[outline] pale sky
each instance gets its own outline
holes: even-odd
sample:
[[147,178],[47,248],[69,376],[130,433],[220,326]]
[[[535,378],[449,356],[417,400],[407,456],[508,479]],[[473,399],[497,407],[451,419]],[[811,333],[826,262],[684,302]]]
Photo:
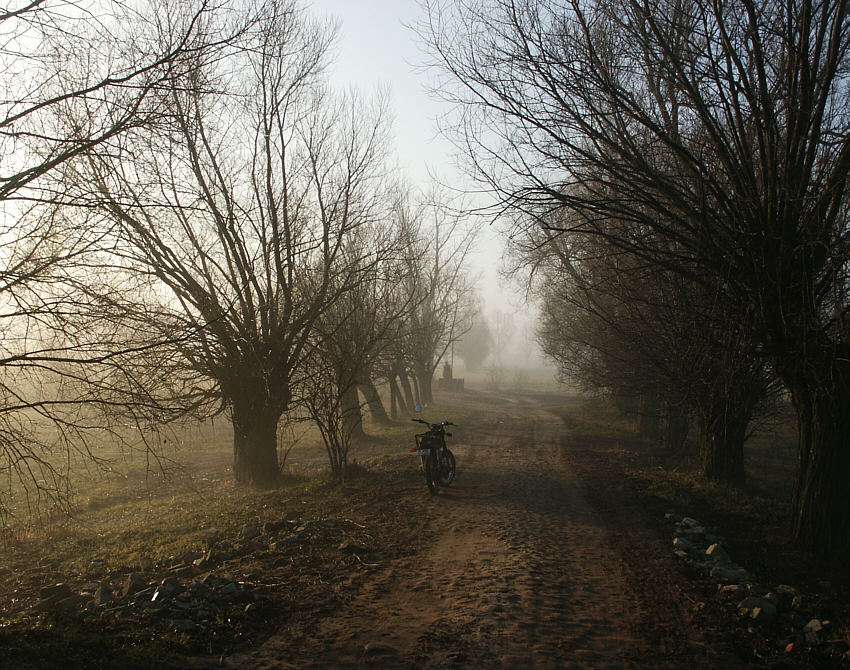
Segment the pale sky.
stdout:
[[389,85],[394,113],[394,127],[400,163],[414,183],[428,183],[428,165],[443,179],[456,183],[456,174],[451,168],[451,144],[437,134],[435,119],[447,112],[445,106],[429,96],[426,90],[428,76],[416,67],[425,59],[417,46],[415,33],[404,25],[415,23],[421,12],[417,0],[313,0],[311,4],[315,14],[335,17],[340,23],[340,37],[338,45],[338,57],[331,73],[333,83],[343,88],[353,85],[366,93]]
[[[451,111],[448,105],[428,94],[429,74],[422,71],[421,65],[426,59],[410,26],[416,23],[421,11],[418,0],[312,0],[310,6],[317,16],[333,16],[340,24],[337,58],[330,72],[332,85],[342,88],[354,86],[365,94],[389,86],[394,117],[393,125],[400,165],[413,183],[426,187],[430,181],[429,170],[442,182],[461,189],[468,180],[454,166],[454,146],[438,133],[436,119],[446,117]],[[475,255],[470,260],[474,272],[481,276],[480,288],[484,303],[484,310],[492,325],[498,312],[512,314],[518,332],[529,333],[532,317],[525,298],[499,282],[498,271],[501,262],[502,244],[492,228],[480,229]],[[518,348],[529,347],[527,341],[514,343]]]

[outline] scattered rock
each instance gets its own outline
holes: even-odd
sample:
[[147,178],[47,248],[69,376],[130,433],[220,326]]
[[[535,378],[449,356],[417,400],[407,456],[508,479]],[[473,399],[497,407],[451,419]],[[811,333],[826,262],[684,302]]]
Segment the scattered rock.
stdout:
[[36,607],[42,611],[71,610],[85,603],[90,598],[73,592],[69,585],[63,583],[59,583],[43,587],[39,591],[39,601]]
[[219,540],[221,536],[221,531],[214,527],[209,527],[201,531],[201,535],[208,545],[212,544]]
[[745,588],[739,584],[730,584],[726,585],[719,585],[718,592],[718,596],[722,598],[730,598],[743,596],[745,592]]
[[214,549],[210,549],[204,554],[193,561],[193,566],[203,569],[209,568],[216,560],[220,554]]
[[100,582],[89,582],[81,585],[80,591],[82,594],[89,595],[93,596],[94,594],[100,586]]
[[269,535],[274,535],[289,524],[284,520],[279,520],[277,521],[267,521],[263,524],[262,529],[262,533]]
[[195,596],[206,601],[213,601],[217,599],[217,597],[213,590],[203,583],[196,581],[189,585],[189,591]]
[[101,559],[93,559],[91,562],[91,566],[95,568],[104,567],[105,565],[105,560]]
[[378,642],[370,642],[365,645],[363,650],[365,655],[378,655],[380,654],[395,655],[399,653],[398,649],[389,644]]
[[127,577],[122,594],[122,598],[128,598],[145,589],[148,585],[146,580],[138,573],[132,572]]
[[179,633],[188,633],[196,631],[198,627],[193,621],[186,619],[176,619],[172,621],[172,626],[175,631]]
[[741,583],[749,580],[749,575],[743,567],[733,564],[717,564],[709,571],[712,578],[731,583]]
[[808,631],[810,630],[816,632],[820,632],[824,628],[823,624],[820,620],[816,619],[812,619],[804,626],[804,630]]
[[39,597],[41,601],[58,600],[73,595],[73,592],[69,586],[65,583],[58,583],[42,587],[39,591]]
[[368,552],[368,548],[361,543],[357,542],[353,540],[348,539],[344,541],[337,547],[339,551],[350,553],[364,553]]
[[147,556],[140,556],[138,561],[140,572],[147,572],[153,569],[153,562],[151,558]]
[[738,610],[741,615],[749,617],[762,623],[771,622],[776,618],[777,612],[776,604],[767,599],[754,596],[750,596],[738,603]]
[[159,604],[173,597],[184,590],[184,588],[176,577],[172,576],[168,576],[162,580],[161,584],[156,589],[152,595],[151,602]]
[[233,582],[229,582],[223,586],[219,589],[219,593],[224,596],[229,597],[234,597],[238,596],[240,591],[238,585]]
[[786,598],[790,601],[791,600],[798,595],[798,591],[792,586],[784,584],[781,584],[776,587],[775,591],[782,597]]
[[161,586],[162,586],[170,590],[174,593],[178,593],[184,590],[184,588],[180,582],[176,577],[172,576],[166,576],[161,582]]
[[807,642],[812,645],[816,645],[820,643],[820,634],[824,627],[824,622],[817,619],[811,619],[803,628],[803,632]]
[[94,595],[94,603],[99,606],[103,606],[111,603],[114,599],[113,593],[107,583],[101,583]]
[[730,557],[723,547],[719,544],[715,543],[709,546],[705,551],[705,555],[722,563],[727,563],[731,561]]
[[769,623],[775,620],[777,611],[774,605],[767,608],[760,607],[753,609],[750,615],[752,619],[760,623]]
[[254,524],[244,526],[240,534],[241,539],[245,541],[251,540],[257,537],[261,534],[260,528]]
[[682,537],[675,537],[673,540],[673,547],[679,550],[690,553],[696,550],[695,544],[689,540]]
[[259,609],[258,605],[255,603],[248,603],[244,609],[244,613],[248,615],[252,615],[257,613]]

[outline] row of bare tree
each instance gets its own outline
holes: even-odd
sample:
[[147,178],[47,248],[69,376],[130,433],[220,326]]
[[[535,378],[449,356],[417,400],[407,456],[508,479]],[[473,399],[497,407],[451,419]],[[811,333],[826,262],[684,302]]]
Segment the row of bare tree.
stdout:
[[843,558],[850,554],[850,447],[850,337],[847,329],[850,238],[847,185],[850,168],[850,23],[847,0],[673,0],[649,1],[519,0],[432,0],[420,32],[431,47],[439,89],[462,109],[456,135],[471,171],[498,199],[498,211],[513,215],[523,259],[535,267],[545,307],[542,334],[546,349],[569,370],[613,391],[639,390],[651,403],[667,406],[669,440],[680,441],[685,410],[698,418],[706,474],[733,479],[744,477],[741,445],[751,413],[777,378],[793,401],[800,431],[793,501],[793,537],[800,543]]
[[[0,14],[3,33],[0,113],[2,232],[0,398],[0,469],[6,480],[6,499],[0,496],[0,517],[12,509],[9,495],[23,495],[32,503],[67,503],[68,469],[75,453],[97,460],[96,441],[126,436],[128,427],[147,428],[226,411],[234,428],[234,470],[237,482],[272,485],[280,474],[277,433],[281,419],[304,413],[319,425],[335,474],[343,476],[350,442],[361,429],[361,396],[376,418],[387,417],[376,387],[384,383],[407,392],[393,395],[393,413],[431,399],[430,378],[446,348],[470,326],[472,290],[463,263],[472,240],[439,197],[412,196],[392,166],[387,100],[331,92],[324,76],[337,29],[332,23],[313,19],[296,0],[115,3],[32,0]],[[147,440],[151,455],[156,456],[156,439]]]

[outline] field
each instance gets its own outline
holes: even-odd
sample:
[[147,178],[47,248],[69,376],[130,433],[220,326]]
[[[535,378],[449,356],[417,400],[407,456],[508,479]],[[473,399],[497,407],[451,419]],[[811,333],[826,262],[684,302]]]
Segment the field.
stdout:
[[[563,661],[565,632],[572,629],[586,667],[671,667],[705,658],[725,668],[787,662],[839,667],[847,646],[846,575],[785,543],[795,433],[788,419],[763,426],[747,446],[748,485],[740,490],[704,484],[691,471],[688,454],[671,457],[636,439],[631,425],[601,400],[588,400],[540,387],[521,394],[478,392],[437,396],[438,405],[425,409],[425,418],[453,420],[460,476],[450,491],[431,499],[408,447],[417,428],[404,420],[384,429],[366,424],[370,439],[354,448],[349,476],[343,485],[330,479],[322,446],[308,433],[288,455],[285,483],[271,491],[236,488],[230,479],[230,428],[223,420],[185,430],[164,468],[149,470],[139,458],[117,458],[109,471],[80,482],[73,516],[20,532],[4,547],[0,567],[0,654],[19,668],[86,667],[149,667],[153,663],[189,666],[268,667],[284,658],[298,667],[411,666],[514,667],[524,652],[541,668]],[[694,517],[718,534],[731,555],[767,584],[792,584],[807,596],[807,613],[831,620],[830,638],[792,657],[784,653],[789,633],[778,627],[751,626],[714,596],[718,585],[680,564],[670,550],[670,525],[664,514]],[[151,592],[169,578],[180,587],[163,608],[150,606]],[[640,605],[635,611],[621,609],[623,593]],[[134,578],[143,597],[123,593]],[[207,607],[197,604],[200,591],[212,593]],[[97,605],[98,588],[108,595]]]

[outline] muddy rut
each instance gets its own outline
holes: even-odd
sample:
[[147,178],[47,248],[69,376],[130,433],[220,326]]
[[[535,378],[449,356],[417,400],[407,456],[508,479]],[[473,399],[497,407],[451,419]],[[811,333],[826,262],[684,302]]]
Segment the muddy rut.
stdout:
[[532,400],[519,400],[484,409],[457,431],[451,445],[457,456],[458,474],[452,486],[433,499],[424,489],[411,494],[410,513],[427,515],[431,539],[421,549],[376,570],[355,598],[296,641],[283,631],[252,651],[223,659],[226,666],[236,668],[404,667],[607,668],[632,667],[630,659],[640,642],[634,638],[640,609],[605,526],[585,497],[563,454],[564,423]]

